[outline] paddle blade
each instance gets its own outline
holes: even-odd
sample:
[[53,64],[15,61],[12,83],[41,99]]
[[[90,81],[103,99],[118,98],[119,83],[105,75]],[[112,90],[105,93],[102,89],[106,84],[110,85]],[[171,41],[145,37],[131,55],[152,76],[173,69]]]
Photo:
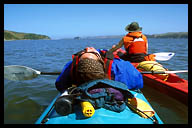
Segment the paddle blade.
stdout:
[[176,71],[165,71],[165,73],[185,73],[189,71],[187,70],[180,70]]
[[30,80],[37,77],[40,73],[40,72],[28,67],[16,65],[11,65],[7,66],[4,66],[4,78],[6,79],[15,81],[20,80]]
[[155,59],[161,61],[166,61],[171,59],[175,54],[176,53],[168,52],[161,52],[157,53],[153,53],[155,56],[156,54]]

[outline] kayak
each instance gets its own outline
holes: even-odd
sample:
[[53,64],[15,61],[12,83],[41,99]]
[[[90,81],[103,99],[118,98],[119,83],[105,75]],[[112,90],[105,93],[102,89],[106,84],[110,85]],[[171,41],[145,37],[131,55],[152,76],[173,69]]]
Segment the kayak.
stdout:
[[[78,112],[70,114],[66,116],[62,116],[58,114],[55,110],[53,106],[56,100],[60,95],[59,93],[53,100],[40,117],[35,123],[36,124],[153,124],[153,121],[148,118],[144,118],[135,113],[127,107],[124,111],[119,113],[104,109],[104,108],[97,109],[92,117],[88,118],[81,119],[78,119]],[[133,92],[138,95],[137,96],[149,104],[148,102],[141,93],[137,93]],[[158,121],[159,124],[163,124],[163,123],[157,114],[156,112],[155,115],[155,116]]]
[[[126,108],[122,111],[120,112],[116,112],[103,108],[103,107],[96,109],[95,108],[94,114],[90,117],[83,117],[81,113],[82,113],[82,108],[80,107],[74,107],[75,111],[66,115],[62,115],[58,114],[55,108],[55,103],[57,100],[61,95],[61,93],[59,93],[53,100],[51,103],[45,110],[39,118],[35,123],[38,124],[154,124],[154,122],[158,123],[159,124],[163,124],[162,120],[160,118],[154,110],[155,109],[152,109],[154,113],[153,116],[149,117],[150,118],[145,118],[140,115],[134,111],[127,105],[126,104]],[[130,90],[130,94],[131,93],[137,98],[144,102],[152,108],[151,106],[140,90]]]
[[[157,90],[162,93],[167,95],[173,98],[186,105],[188,105],[188,81],[179,77],[179,76],[174,73],[169,73],[167,78],[163,80],[164,79],[161,79],[151,72],[152,73],[148,74],[142,73],[143,77],[144,85],[148,86]],[[157,53],[155,54],[157,58],[155,58],[156,60],[163,61],[169,60],[174,54],[175,53],[160,53],[157,57]],[[142,64],[140,63],[132,63],[132,64],[139,72],[148,71],[146,70],[140,70],[138,67],[139,64]],[[118,52],[124,53],[122,54],[126,53],[126,51],[122,49],[119,49],[112,54],[117,55]],[[141,62],[146,64],[145,67],[147,67],[147,61],[145,61]],[[152,68],[154,66],[150,67],[149,65],[148,69]],[[154,64],[158,62],[154,61],[153,60]],[[163,67],[162,64],[161,66]]]
[[[169,73],[167,80],[165,81],[161,79],[160,79],[152,74],[141,74],[143,75],[144,85],[148,86],[157,90],[162,93],[167,95],[179,101],[180,102],[185,104],[188,105],[188,81],[179,77],[179,76],[173,73],[171,73],[170,75]],[[132,63],[134,67],[138,67],[136,66],[140,63]],[[141,73],[142,71],[138,69]]]

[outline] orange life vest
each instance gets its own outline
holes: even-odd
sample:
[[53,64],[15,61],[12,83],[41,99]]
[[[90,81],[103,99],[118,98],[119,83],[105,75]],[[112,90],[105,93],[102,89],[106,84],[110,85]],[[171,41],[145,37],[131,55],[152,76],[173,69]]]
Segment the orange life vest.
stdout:
[[131,32],[129,33],[125,36],[123,38],[124,43],[124,47],[129,54],[139,54],[137,53],[141,54],[139,53],[147,54],[148,50],[148,44],[146,36],[144,35],[140,32]]
[[[115,57],[116,58],[120,58],[117,56],[115,56],[111,53],[109,52],[107,52],[103,50],[102,49],[100,55],[101,55],[105,64],[104,67],[106,75],[107,73],[108,79],[113,79],[111,75],[111,69],[113,61],[114,56]],[[73,60],[72,63],[70,74],[72,78],[73,82],[73,84],[77,84],[78,78],[77,73],[77,69],[79,61],[79,59],[82,54],[80,54],[84,51],[85,53],[85,50],[81,50],[83,51],[77,52],[77,53],[72,55]]]

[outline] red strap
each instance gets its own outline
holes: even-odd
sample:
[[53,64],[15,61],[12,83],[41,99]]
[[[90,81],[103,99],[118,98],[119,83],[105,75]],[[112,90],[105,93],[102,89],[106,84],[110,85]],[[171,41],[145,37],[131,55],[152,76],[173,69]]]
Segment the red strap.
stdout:
[[105,67],[105,74],[106,72],[108,76],[108,80],[109,78],[111,81],[111,71],[113,60],[110,60],[106,58],[104,59]]
[[108,69],[108,76],[111,81],[111,71],[113,60],[110,60],[110,63]]
[[76,84],[76,81],[78,81],[77,74],[77,70],[78,66],[79,58],[78,56],[73,56],[72,66],[71,67],[70,74],[74,84]]

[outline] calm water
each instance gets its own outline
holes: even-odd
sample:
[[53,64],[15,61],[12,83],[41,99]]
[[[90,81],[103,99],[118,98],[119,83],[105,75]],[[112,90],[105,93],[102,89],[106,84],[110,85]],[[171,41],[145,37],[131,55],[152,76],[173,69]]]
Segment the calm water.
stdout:
[[[92,46],[98,49],[110,49],[112,45],[117,43],[121,39],[119,38],[115,39],[86,39],[74,40],[70,39],[60,40],[31,40],[9,41],[4,41],[4,65],[22,65],[27,66],[33,68],[42,72],[54,72],[61,71],[65,64],[71,59],[71,55],[76,52],[88,46]],[[4,80],[4,123],[28,123],[34,123],[57,94],[58,92],[56,89],[54,84],[57,76],[39,76],[33,80],[23,81],[14,81]],[[161,94],[154,90],[146,86],[142,89],[144,94],[160,117],[166,124],[184,124],[188,123],[188,106],[180,103],[171,98]],[[188,39],[149,39],[149,53],[160,52],[175,52],[176,54],[171,60],[167,61],[161,62],[165,67],[171,70],[179,70],[188,69]],[[180,73],[179,76],[183,78],[188,80],[188,73]]]

